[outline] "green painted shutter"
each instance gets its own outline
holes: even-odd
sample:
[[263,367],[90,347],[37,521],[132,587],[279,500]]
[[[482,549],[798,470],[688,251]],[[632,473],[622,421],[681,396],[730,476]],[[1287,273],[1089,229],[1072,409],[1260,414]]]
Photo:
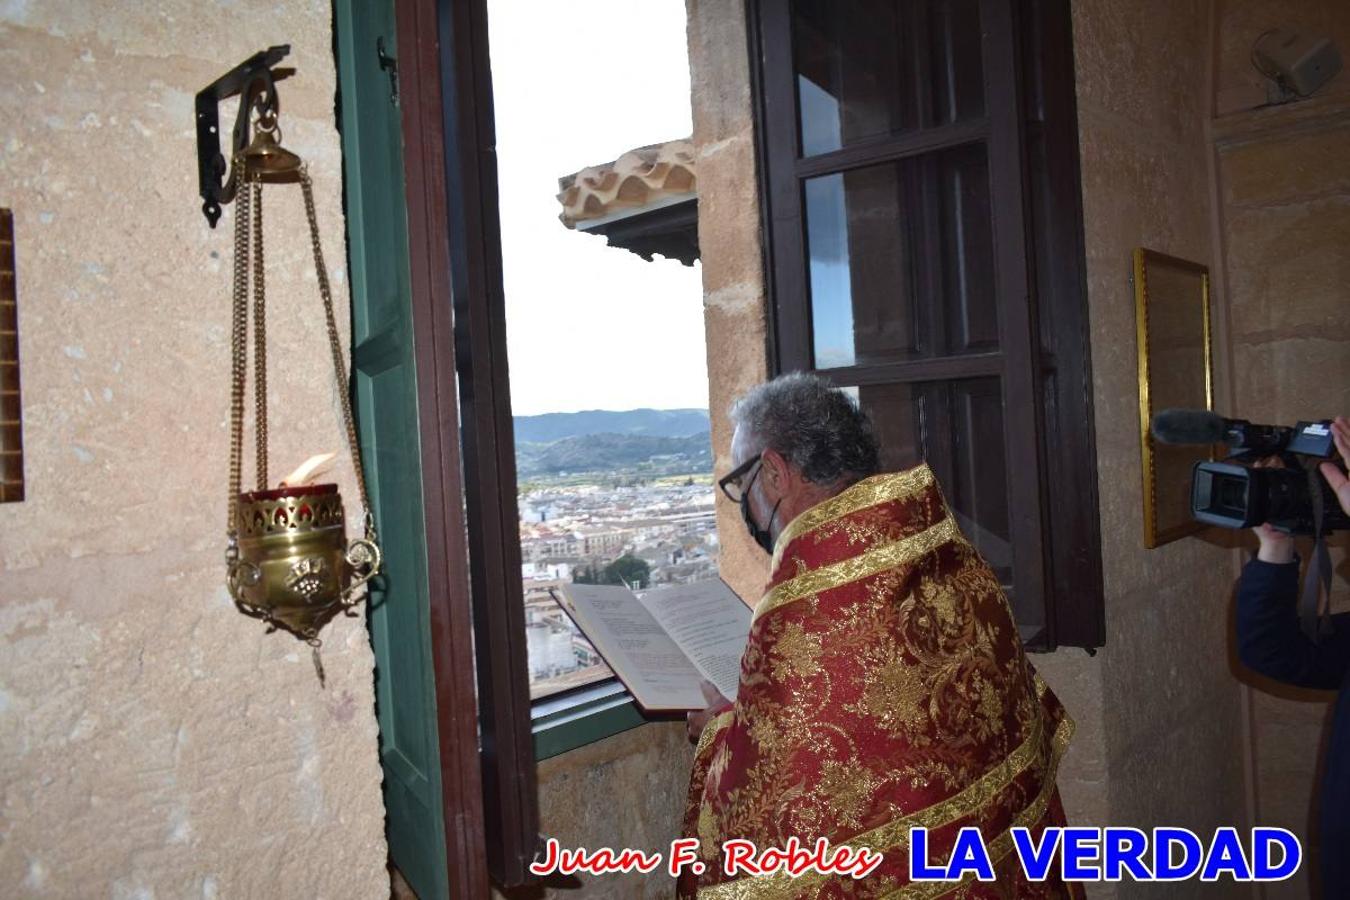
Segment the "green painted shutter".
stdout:
[[388,58],[396,57],[393,0],[335,0],[335,18],[350,265],[354,311],[352,352],[357,419],[369,488],[385,558],[385,574],[371,596],[370,623],[376,658],[376,697],[390,856],[422,900],[447,897],[446,846],[431,647],[427,566],[408,262],[407,220],[399,107],[393,102],[390,72],[380,66],[379,39]]

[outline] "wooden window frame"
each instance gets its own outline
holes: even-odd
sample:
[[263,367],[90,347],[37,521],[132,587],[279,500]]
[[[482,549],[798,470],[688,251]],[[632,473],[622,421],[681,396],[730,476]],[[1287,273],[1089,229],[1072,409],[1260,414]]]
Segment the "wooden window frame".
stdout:
[[[536,762],[648,722],[616,677],[534,701],[530,699],[516,494],[517,483],[507,352],[492,84],[489,57],[486,0],[399,0],[401,29],[406,6],[409,28],[400,38],[401,46],[426,46],[435,31],[437,91],[432,109],[429,98],[405,98],[405,119],[421,119],[424,133],[437,125],[444,136],[443,176],[430,187],[444,221],[439,227],[449,250],[448,276],[439,315],[446,315],[438,341],[453,349],[459,415],[440,418],[440,429],[459,429],[469,589],[472,605],[485,845],[489,873],[499,886],[512,887],[536,881],[527,869],[540,847]],[[421,58],[423,86],[430,76],[430,62]],[[421,183],[409,170],[409,183]]]
[[[506,353],[491,75],[488,55],[486,0],[396,0],[399,17],[405,134],[417,133],[427,160],[421,172],[408,171],[408,183],[422,185],[427,194],[424,220],[438,241],[432,251],[437,290],[425,301],[431,308],[431,341],[454,367],[437,373],[437,380],[452,397],[422,429],[457,435],[460,442],[442,463],[454,466],[463,493],[442,499],[458,511],[462,529],[455,542],[468,558],[466,599],[471,608],[476,678],[468,700],[477,715],[476,746],[482,785],[482,848],[493,883],[507,888],[532,882],[528,867],[539,847],[539,812],[526,663],[527,657],[520,573],[512,430]],[[465,694],[437,692],[437,704],[443,717],[449,706],[463,708]],[[451,832],[451,808],[447,807],[447,833]]]
[[[1008,471],[1035,473],[1035,477],[1008,479],[1017,589],[1041,600],[1045,625],[1028,639],[1028,649],[1051,650],[1059,646],[1100,647],[1105,641],[1092,391],[1069,0],[981,0],[987,115],[977,120],[866,140],[811,157],[800,157],[789,0],[746,0],[767,284],[771,303],[769,351],[772,372],[814,371],[842,386],[999,376],[1004,389],[1004,424]],[[988,147],[999,316],[1000,352],[815,370],[812,356],[803,189],[804,179],[907,158],[981,141]]]

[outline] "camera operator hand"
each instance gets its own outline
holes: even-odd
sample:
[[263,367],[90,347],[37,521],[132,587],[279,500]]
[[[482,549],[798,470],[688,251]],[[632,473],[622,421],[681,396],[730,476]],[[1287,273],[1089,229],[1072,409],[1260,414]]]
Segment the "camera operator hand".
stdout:
[[[1257,557],[1261,561],[1274,564],[1286,564],[1293,561],[1295,546],[1293,537],[1275,528],[1266,522],[1252,529],[1258,539],[1259,545]],[[1253,463],[1253,468],[1283,468],[1284,464],[1279,457],[1273,456],[1264,458]]]
[[[1318,468],[1336,495],[1341,508],[1350,516],[1350,481],[1344,472],[1332,462],[1322,462]],[[1350,468],[1350,417],[1337,416],[1332,423],[1333,440],[1345,466]]]

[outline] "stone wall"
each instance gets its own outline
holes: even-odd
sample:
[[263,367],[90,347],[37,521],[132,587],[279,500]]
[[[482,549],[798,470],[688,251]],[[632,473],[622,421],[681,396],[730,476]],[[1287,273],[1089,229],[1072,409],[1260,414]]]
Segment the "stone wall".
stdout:
[[[693,754],[683,721],[647,724],[539,763],[541,828],[545,835],[557,838],[563,848],[630,847],[667,855],[670,843],[680,831]],[[579,886],[558,883],[511,893],[513,900],[545,897],[555,900],[583,897],[641,898],[645,900],[663,900],[673,895],[673,881],[661,867],[649,874],[576,875]]]
[[[235,612],[222,584],[228,428],[231,207],[216,230],[207,228],[198,199],[193,95],[231,65],[272,44],[291,42],[296,76],[282,83],[284,141],[310,162],[327,256],[340,303],[347,302],[339,143],[333,120],[335,79],[329,3],[205,3],[167,0],[155,4],[6,3],[0,14],[0,205],[15,210],[28,500],[0,507],[0,878],[8,896],[114,897],[378,897],[388,892],[370,650],[363,619],[340,619],[325,632],[326,691],[316,681],[307,647]],[[342,449],[337,402],[298,187],[269,189],[267,203],[274,478],[313,452]],[[350,463],[337,470],[351,516],[360,520]]]
[[[732,429],[727,412],[735,398],[768,376],[767,311],[745,9],[740,0],[686,0],[696,165],[699,179],[699,232],[708,354],[709,404],[715,465],[718,472],[729,471]],[[768,577],[766,556],[748,539],[738,508],[720,499],[717,505],[718,531],[722,537],[720,566],[723,578],[739,595],[753,603],[760,597]]]
[[[1265,78],[1251,64],[1251,51],[1257,39],[1270,28],[1281,28],[1332,39],[1338,46],[1343,59],[1350,63],[1350,5],[1336,0],[1214,0],[1215,22],[1215,109],[1218,115],[1251,109],[1266,102]],[[1318,96],[1350,93],[1350,78],[1344,71],[1318,92]]]
[[[1218,209],[1230,322],[1230,354],[1234,375],[1232,416],[1281,425],[1350,411],[1350,316],[1346,313],[1350,265],[1350,76],[1344,72],[1311,99],[1274,108],[1256,109],[1265,97],[1246,61],[1250,46],[1264,29],[1284,24],[1319,30],[1337,40],[1343,54],[1350,54],[1350,6],[1331,2],[1219,2],[1216,19],[1220,43],[1218,101],[1221,114],[1211,125],[1218,176]],[[1249,685],[1255,816],[1258,823],[1286,827],[1305,837],[1316,837],[1316,783],[1326,752],[1329,694],[1287,688],[1237,669],[1236,673]],[[1306,897],[1318,850],[1314,839],[1308,866],[1292,880],[1265,887],[1267,898]],[[1350,596],[1344,578],[1335,578],[1332,600],[1343,610]],[[1344,539],[1333,541],[1333,564],[1344,574]]]

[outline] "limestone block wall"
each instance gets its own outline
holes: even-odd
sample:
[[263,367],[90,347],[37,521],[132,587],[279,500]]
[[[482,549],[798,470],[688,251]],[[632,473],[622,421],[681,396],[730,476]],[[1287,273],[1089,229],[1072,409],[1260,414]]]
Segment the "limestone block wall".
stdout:
[[[1350,408],[1350,251],[1350,77],[1343,73],[1312,99],[1275,108],[1255,109],[1265,98],[1259,90],[1219,93],[1220,115],[1211,126],[1218,179],[1219,220],[1231,321],[1231,357],[1234,374],[1233,414],[1254,421],[1282,424],[1340,414]],[[1310,865],[1293,880],[1265,887],[1267,898],[1307,897],[1316,859],[1316,785],[1325,760],[1330,694],[1288,688],[1238,670],[1249,687],[1255,814],[1262,824],[1280,825],[1312,839]],[[1251,43],[1266,28],[1287,22],[1303,23],[1335,38],[1345,53],[1350,50],[1350,9],[1333,2],[1274,3],[1220,2],[1216,21],[1222,53],[1218,61],[1219,81],[1252,81],[1241,69]],[[1344,577],[1345,540],[1333,540],[1333,603],[1344,610],[1350,597]]]
[[[1350,5],[1332,0],[1215,0],[1215,110],[1218,115],[1251,109],[1266,102],[1265,80],[1251,65],[1251,50],[1258,37],[1269,29],[1281,28],[1332,39],[1338,46],[1343,59],[1350,59]],[[1318,92],[1319,96],[1350,93],[1350,78],[1343,73]]]
[[[318,686],[306,646],[235,612],[223,586],[229,355],[231,207],[213,232],[198,209],[193,96],[228,67],[268,45],[290,42],[297,75],[281,84],[284,142],[310,162],[324,242],[339,304],[347,301],[339,142],[333,119],[335,76],[328,2],[205,4],[184,0],[148,4],[6,3],[0,11],[0,201],[15,212],[27,478],[27,501],[0,507],[0,883],[6,896],[97,897],[377,897],[388,895],[370,650],[363,619],[340,619],[324,634],[328,689]],[[314,452],[342,449],[335,392],[299,188],[279,188],[267,198],[274,479]],[[351,516],[360,520],[350,463],[336,471]]]

